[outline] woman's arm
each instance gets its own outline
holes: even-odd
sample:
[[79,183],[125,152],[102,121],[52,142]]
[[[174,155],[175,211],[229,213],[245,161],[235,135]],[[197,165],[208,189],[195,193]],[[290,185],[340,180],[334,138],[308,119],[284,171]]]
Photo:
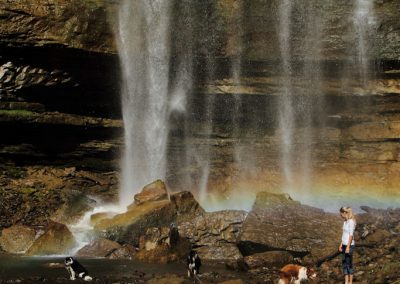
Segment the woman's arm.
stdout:
[[350,253],[350,247],[352,243],[354,237],[355,225],[355,221],[351,219],[349,221],[349,237],[348,242],[347,244],[345,253]]

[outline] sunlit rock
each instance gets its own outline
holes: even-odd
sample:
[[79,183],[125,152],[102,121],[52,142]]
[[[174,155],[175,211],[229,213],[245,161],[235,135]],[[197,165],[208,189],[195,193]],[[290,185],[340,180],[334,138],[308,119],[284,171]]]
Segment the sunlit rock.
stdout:
[[168,199],[168,195],[166,187],[164,182],[160,180],[158,180],[154,182],[145,186],[142,191],[134,196],[135,204],[140,204],[149,201],[155,201],[164,200]]
[[44,234],[39,237],[28,250],[26,253],[28,255],[44,255],[67,254],[75,245],[75,240],[72,234],[69,230],[66,225],[54,222],[50,222]]
[[100,212],[98,213],[92,214],[90,217],[90,223],[93,227],[94,226],[100,222],[101,220],[105,219],[109,219],[116,215],[116,213],[112,212]]
[[338,215],[324,212],[323,210],[301,204],[293,200],[287,194],[274,194],[265,192],[261,192],[257,196],[255,203],[251,211],[243,223],[242,232],[240,237],[239,246],[242,252],[247,255],[275,250],[287,250],[295,256],[302,257],[307,255],[307,258],[315,260],[326,257],[332,253],[337,251],[338,241],[340,242],[342,227],[342,221]]
[[0,244],[1,249],[9,253],[23,253],[33,244],[36,235],[35,230],[29,227],[21,225],[15,225],[9,228],[6,228],[1,231]]
[[114,216],[113,218],[100,220],[94,227],[97,232],[104,237],[121,243],[126,243],[136,245],[139,243],[139,237],[148,227],[157,227],[168,226],[176,219],[176,210],[172,203],[168,200],[163,200],[161,201],[149,201],[139,205],[131,205],[127,212]]
[[[191,193],[187,192],[180,192],[171,195],[171,200],[166,199],[162,200],[158,200],[160,197],[165,198],[165,194],[152,196],[157,200],[148,200],[139,204],[134,203],[128,206],[128,210],[124,213],[116,215],[111,218],[100,218],[94,227],[98,234],[106,238],[122,243],[126,243],[139,246],[139,236],[145,234],[147,229],[153,227],[158,228],[165,227],[169,228],[171,224],[175,224],[179,220],[190,220],[205,211],[200,206]],[[164,185],[160,180],[153,184]],[[164,192],[157,189],[156,192]],[[152,195],[150,193],[147,197]],[[163,185],[161,188],[165,188]]]
[[112,252],[121,248],[121,245],[116,242],[110,240],[104,239],[97,239],[80,249],[76,254],[77,256],[82,257],[105,257],[112,253]]

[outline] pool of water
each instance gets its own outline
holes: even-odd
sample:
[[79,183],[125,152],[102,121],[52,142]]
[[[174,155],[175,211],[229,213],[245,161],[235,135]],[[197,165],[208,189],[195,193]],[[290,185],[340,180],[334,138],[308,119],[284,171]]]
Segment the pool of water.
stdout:
[[[186,277],[186,268],[184,263],[160,264],[149,264],[128,260],[90,259],[78,258],[79,262],[89,271],[89,275],[94,278],[94,283],[143,283],[147,280],[167,274],[174,274],[180,277]],[[69,275],[63,265],[64,257],[60,256],[50,257],[26,257],[20,256],[0,255],[0,283],[72,283],[69,279]],[[228,273],[230,277],[239,278],[243,276],[239,273],[231,271],[226,271],[224,263],[213,263],[202,266],[203,276],[212,274],[219,275],[223,278]],[[82,282],[79,279],[77,283]]]

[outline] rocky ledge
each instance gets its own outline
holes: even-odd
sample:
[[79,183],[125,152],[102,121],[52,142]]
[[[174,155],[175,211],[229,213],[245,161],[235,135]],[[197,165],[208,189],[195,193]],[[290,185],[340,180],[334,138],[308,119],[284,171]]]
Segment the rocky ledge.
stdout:
[[[111,259],[129,259],[144,262],[156,263],[183,262],[189,249],[196,249],[204,263],[224,262],[227,269],[243,271],[259,280],[272,282],[281,266],[288,263],[295,263],[314,266],[319,274],[317,283],[337,283],[342,277],[340,269],[340,259],[337,248],[341,232],[341,220],[338,214],[328,213],[320,209],[305,205],[293,200],[286,194],[279,194],[260,192],[250,212],[236,211],[205,212],[189,192],[182,192],[169,194],[163,182],[157,181],[145,187],[142,193],[136,195],[125,213],[114,215],[104,213],[92,215],[93,232],[94,240],[76,254],[81,257],[103,257]],[[363,213],[357,214],[356,245],[354,260],[357,271],[355,275],[357,282],[392,283],[389,281],[398,280],[397,271],[399,255],[400,209],[375,209],[368,207],[362,207]],[[0,238],[1,250],[11,253],[41,254],[52,253],[65,253],[76,242],[66,226],[52,221],[45,226],[25,226],[18,223],[12,226],[6,225]]]

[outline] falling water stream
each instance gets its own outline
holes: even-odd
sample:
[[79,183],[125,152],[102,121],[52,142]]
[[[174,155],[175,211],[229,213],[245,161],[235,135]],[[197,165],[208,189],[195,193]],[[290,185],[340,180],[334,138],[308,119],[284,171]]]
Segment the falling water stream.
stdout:
[[136,1],[124,0],[120,7],[119,14],[119,24],[117,37],[120,58],[123,71],[122,109],[125,134],[125,150],[122,163],[122,184],[120,194],[120,203],[127,206],[132,200],[132,195],[138,192],[147,184],[157,179],[164,179],[166,171],[166,152],[169,129],[168,128],[168,102],[170,47],[169,33],[171,1],[164,1],[160,0],[150,1],[142,0]]
[[278,19],[279,23],[278,36],[279,34],[279,48],[280,46],[282,76],[281,83],[283,87],[283,90],[279,100],[279,108],[278,113],[279,127],[281,135],[281,162],[284,179],[283,190],[289,193],[294,189],[292,167],[292,160],[291,160],[293,148],[294,115],[293,104],[293,90],[291,78],[292,71],[291,60],[291,18],[292,6],[293,4],[291,0],[284,0],[280,2]]
[[371,47],[369,38],[374,34],[373,28],[375,24],[375,19],[373,7],[374,4],[372,0],[357,0],[355,4],[353,15],[353,22],[355,30],[355,34],[358,42],[356,46],[357,47],[355,51],[356,55],[355,66],[359,78],[360,84],[363,90],[367,89],[367,82],[371,75]]

